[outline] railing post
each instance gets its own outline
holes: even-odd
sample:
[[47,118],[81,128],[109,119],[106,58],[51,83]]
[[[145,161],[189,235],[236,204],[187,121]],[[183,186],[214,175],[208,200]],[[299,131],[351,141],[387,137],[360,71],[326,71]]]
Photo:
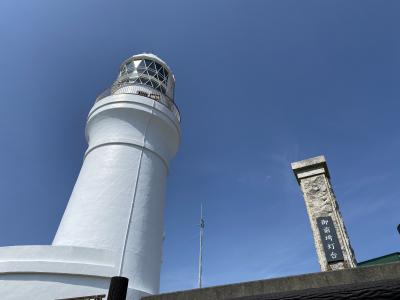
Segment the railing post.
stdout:
[[111,278],[109,290],[107,300],[126,300],[126,299],[128,284],[129,279],[125,277],[116,276]]

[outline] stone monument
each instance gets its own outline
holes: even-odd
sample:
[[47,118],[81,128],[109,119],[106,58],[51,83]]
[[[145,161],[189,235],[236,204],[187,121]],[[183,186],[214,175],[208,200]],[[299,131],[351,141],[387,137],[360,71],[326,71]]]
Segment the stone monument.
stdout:
[[356,267],[356,261],[339,208],[337,201],[330,182],[330,177],[326,161],[324,155],[292,163],[291,166],[303,193],[312,230],[321,271],[335,270]]

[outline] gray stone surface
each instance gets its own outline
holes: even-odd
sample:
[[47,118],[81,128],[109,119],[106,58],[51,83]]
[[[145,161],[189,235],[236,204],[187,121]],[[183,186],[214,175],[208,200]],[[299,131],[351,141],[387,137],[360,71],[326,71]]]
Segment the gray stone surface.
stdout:
[[390,264],[359,268],[348,269],[308,274],[296,276],[249,282],[184,291],[150,296],[141,299],[146,300],[224,300],[261,295],[266,296],[278,293],[294,292],[299,294],[310,289],[327,289],[332,287],[336,287],[345,286],[353,284],[366,284],[371,287],[383,281],[394,280],[400,280],[400,263],[390,263]]
[[[334,270],[346,268],[352,268],[356,267],[356,262],[353,249],[352,249],[348,235],[330,182],[330,177],[327,165],[324,156],[320,156],[313,158],[293,163],[292,168],[302,190],[310,222],[315,243],[319,263],[322,271]],[[344,262],[328,263],[325,255],[321,238],[316,221],[318,217],[326,217],[331,216],[333,221],[344,258]]]

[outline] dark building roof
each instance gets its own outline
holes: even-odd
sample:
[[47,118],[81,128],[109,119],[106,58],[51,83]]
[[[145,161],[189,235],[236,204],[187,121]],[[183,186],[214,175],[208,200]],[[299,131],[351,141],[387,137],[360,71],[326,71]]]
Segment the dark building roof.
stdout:
[[322,299],[326,300],[335,299],[400,299],[400,262],[358,268],[309,274],[280,278],[249,282],[184,291],[151,296],[143,298],[143,300],[241,300],[304,299]]

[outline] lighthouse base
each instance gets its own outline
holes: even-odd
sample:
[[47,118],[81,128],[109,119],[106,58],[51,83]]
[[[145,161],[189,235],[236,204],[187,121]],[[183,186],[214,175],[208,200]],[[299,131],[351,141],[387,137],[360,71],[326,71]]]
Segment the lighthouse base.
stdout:
[[[65,246],[14,246],[0,248],[0,294],[2,300],[19,300],[23,299],[38,300],[50,300],[99,295],[107,295],[111,277],[115,276],[117,272],[115,265],[115,255],[111,251],[100,249]],[[127,300],[136,300],[150,294],[128,287]]]

